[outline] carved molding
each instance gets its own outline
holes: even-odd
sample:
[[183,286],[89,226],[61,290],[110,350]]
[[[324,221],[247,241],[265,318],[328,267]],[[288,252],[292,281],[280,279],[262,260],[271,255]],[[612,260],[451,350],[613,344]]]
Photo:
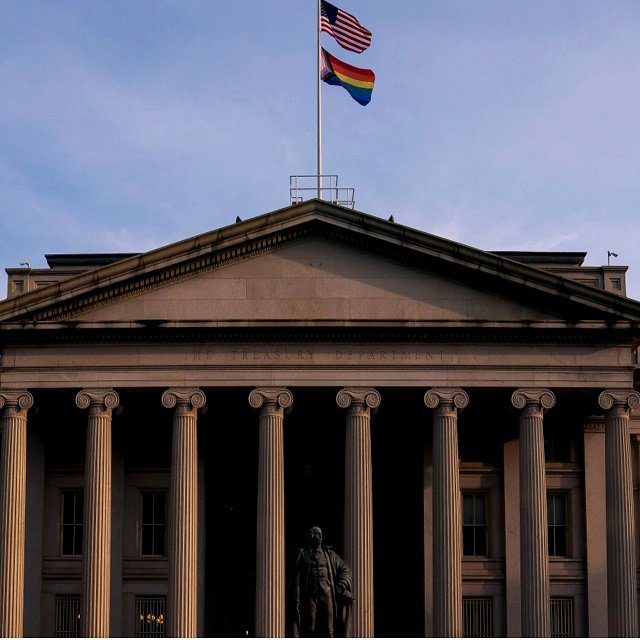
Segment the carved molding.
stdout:
[[82,389],[76,396],[75,401],[78,408],[83,409],[88,409],[91,405],[95,406],[99,406],[107,410],[114,410],[119,404],[119,395],[112,389]]
[[381,403],[381,396],[379,392],[372,388],[343,388],[337,393],[336,402],[340,408],[346,409],[353,405],[361,405],[369,409],[377,409]]
[[287,409],[291,407],[293,403],[293,394],[289,389],[281,387],[265,387],[253,389],[248,396],[248,401],[251,407],[255,409],[259,409],[266,404],[277,405],[278,408]]
[[552,408],[555,406],[556,400],[554,393],[547,389],[527,389],[524,388],[514,391],[511,397],[512,405],[519,410],[523,409],[528,405],[541,409],[543,412]]
[[196,409],[202,408],[206,403],[206,397],[203,391],[197,388],[170,388],[163,393],[161,399],[162,403],[165,408],[173,408],[179,405],[187,405],[191,408]]
[[214,241],[208,243],[198,249],[205,249],[209,243],[211,251],[177,264],[157,268],[155,271],[139,274],[132,271],[128,279],[115,284],[104,283],[102,287],[80,293],[63,302],[52,301],[49,305],[32,313],[26,312],[15,317],[15,319],[34,321],[46,321],[63,320],[78,314],[87,312],[113,302],[132,297],[156,288],[181,281],[202,273],[270,251],[292,242],[296,242],[310,235],[317,237],[346,242],[353,246],[414,264],[416,260],[409,260],[407,253],[394,246],[381,245],[370,237],[356,235],[341,228],[334,228],[326,226],[317,219],[306,224],[278,231],[268,236],[251,240],[242,239],[239,244],[221,249],[216,249]]
[[605,426],[605,421],[603,416],[590,416],[585,419],[583,426],[583,433],[604,433],[606,425]]
[[293,240],[297,240],[309,234],[310,228],[292,228],[264,238],[260,238],[220,250],[215,250],[213,246],[211,252],[190,260],[159,269],[153,272],[140,275],[133,274],[129,280],[89,292],[85,292],[70,300],[60,303],[54,303],[49,307],[36,312],[32,315],[25,314],[30,320],[43,321],[60,320],[104,306],[104,304],[125,299],[156,288],[181,281],[207,271],[263,253]]
[[640,394],[634,390],[626,389],[615,389],[613,390],[605,390],[601,392],[598,398],[598,403],[601,408],[605,410],[609,410],[616,407],[626,410],[639,408],[640,404]]
[[425,405],[430,409],[434,409],[441,405],[449,405],[458,409],[463,409],[469,404],[469,396],[463,389],[457,388],[432,388],[425,393],[424,400]]
[[[271,340],[299,342],[344,341],[375,343],[411,343],[423,347],[439,342],[459,342],[472,341],[481,344],[499,342],[581,345],[593,343],[617,344],[630,338],[627,332],[612,330],[575,330],[568,326],[551,330],[532,328],[501,327],[417,326],[401,326],[404,321],[390,321],[384,326],[364,327],[357,322],[342,322],[337,325],[325,320],[297,322],[284,326],[273,320],[244,322],[239,320],[237,325],[221,327],[205,321],[197,326],[172,320],[154,322],[142,320],[135,327],[130,321],[110,328],[85,326],[78,320],[62,320],[50,328],[44,328],[35,323],[39,328],[25,336],[25,322],[14,323],[14,327],[4,332],[3,338],[6,344],[66,344],[76,339],[81,330],[83,340],[90,344],[117,341],[123,343],[153,343],[171,341],[207,342],[216,343],[242,342],[253,343]],[[526,365],[496,365],[495,369],[507,372],[531,371],[531,367]],[[544,366],[536,369],[546,374],[566,370],[560,366]],[[598,368],[584,367],[588,372]]]

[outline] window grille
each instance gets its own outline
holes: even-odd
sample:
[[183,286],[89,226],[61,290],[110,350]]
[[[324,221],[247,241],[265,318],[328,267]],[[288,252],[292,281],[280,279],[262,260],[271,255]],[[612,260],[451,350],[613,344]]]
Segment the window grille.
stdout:
[[68,490],[61,493],[62,502],[61,533],[61,555],[82,555],[83,530],[83,504],[84,496],[82,490]]
[[491,597],[463,597],[463,637],[493,637],[493,602]]
[[136,637],[165,637],[166,600],[166,596],[136,596]]
[[547,493],[547,500],[548,540],[548,552],[550,556],[567,556],[567,534],[568,530],[567,521],[567,495],[563,493]]
[[476,493],[463,494],[463,555],[468,556],[487,556],[487,551],[486,504],[486,494]]
[[556,598],[552,597],[550,600],[551,634],[552,637],[574,637],[574,598]]
[[140,553],[144,556],[148,555],[161,556],[165,556],[166,522],[166,491],[143,491],[141,495],[140,543]]
[[55,597],[55,637],[79,637],[79,623],[80,619],[79,606],[80,597],[77,595],[59,595]]

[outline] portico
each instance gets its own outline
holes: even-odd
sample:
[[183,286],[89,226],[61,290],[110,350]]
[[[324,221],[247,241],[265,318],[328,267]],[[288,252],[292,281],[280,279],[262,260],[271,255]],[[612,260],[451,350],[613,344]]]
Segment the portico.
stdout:
[[[2,362],[0,377],[3,437],[0,488],[0,635],[53,635],[63,597],[76,598],[82,635],[135,635],[141,614],[170,636],[233,635],[283,636],[287,634],[287,574],[307,527],[318,524],[354,571],[353,635],[367,637],[403,630],[400,635],[461,636],[478,625],[493,635],[550,636],[568,615],[575,635],[631,635],[637,631],[634,489],[637,393],[634,389],[632,339],[640,325],[640,303],[574,283],[557,275],[323,203],[310,202],[139,256],[133,256],[0,303]],[[591,495],[606,497],[606,525],[594,518]],[[605,581],[608,608],[593,600]],[[82,528],[83,546],[63,542]]]

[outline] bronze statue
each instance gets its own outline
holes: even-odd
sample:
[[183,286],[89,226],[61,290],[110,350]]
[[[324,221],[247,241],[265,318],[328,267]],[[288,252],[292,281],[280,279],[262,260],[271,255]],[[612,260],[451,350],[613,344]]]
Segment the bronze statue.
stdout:
[[318,527],[312,527],[309,532],[309,545],[299,551],[294,569],[292,590],[294,611],[292,637],[349,637],[349,617],[351,605],[354,599],[352,593],[352,575],[351,570],[341,557],[329,547],[322,545],[322,530]]

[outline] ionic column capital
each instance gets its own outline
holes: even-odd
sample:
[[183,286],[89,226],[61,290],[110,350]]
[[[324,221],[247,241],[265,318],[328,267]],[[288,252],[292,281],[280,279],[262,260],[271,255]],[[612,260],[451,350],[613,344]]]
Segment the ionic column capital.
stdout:
[[20,390],[18,391],[0,391],[0,409],[12,409],[17,412],[27,412],[33,405],[34,400],[32,395],[28,391]]
[[75,400],[76,406],[81,409],[94,408],[99,409],[101,413],[106,413],[110,414],[112,410],[118,407],[119,403],[119,397],[116,391],[112,389],[84,389],[77,393]]
[[293,394],[289,389],[282,387],[263,387],[253,389],[248,396],[248,402],[252,408],[257,409],[265,408],[281,412],[285,409],[289,409],[293,403]]
[[177,406],[185,407],[190,410],[202,408],[206,403],[206,397],[203,391],[198,388],[170,388],[163,392],[161,400],[164,408],[173,408]]
[[336,400],[339,407],[343,409],[349,409],[349,413],[360,413],[370,415],[371,411],[375,411],[381,405],[381,395],[376,389],[370,388],[343,388],[337,393]]
[[640,405],[640,394],[634,390],[626,389],[616,389],[612,390],[605,390],[600,393],[598,399],[599,406],[606,411],[612,411],[617,414],[624,414],[628,415],[629,410],[638,408]]
[[554,407],[556,402],[555,394],[550,389],[533,389],[524,388],[515,390],[510,398],[513,406],[524,413],[541,417],[548,410]]
[[432,388],[427,391],[424,396],[424,402],[427,407],[431,409],[437,409],[439,413],[446,413],[457,412],[457,410],[461,410],[467,406],[469,402],[469,396],[463,389],[457,388]]

